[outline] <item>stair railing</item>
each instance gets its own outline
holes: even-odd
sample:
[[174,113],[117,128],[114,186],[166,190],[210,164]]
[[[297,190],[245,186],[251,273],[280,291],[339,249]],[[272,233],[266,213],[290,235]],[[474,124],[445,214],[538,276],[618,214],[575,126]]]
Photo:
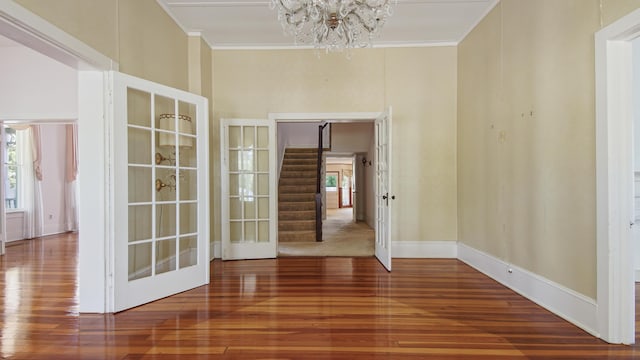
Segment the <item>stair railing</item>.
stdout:
[[322,239],[322,198],[321,189],[322,191],[321,183],[322,165],[323,143],[323,132],[328,123],[323,123],[325,124],[319,125],[318,138],[317,163],[317,178],[316,187],[315,202],[316,224],[316,241],[321,243]]

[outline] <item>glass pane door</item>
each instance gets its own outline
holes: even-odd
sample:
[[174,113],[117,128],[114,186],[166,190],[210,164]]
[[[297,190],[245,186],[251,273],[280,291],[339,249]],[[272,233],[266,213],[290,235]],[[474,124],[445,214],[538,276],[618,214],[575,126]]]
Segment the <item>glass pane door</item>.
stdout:
[[115,134],[123,134],[126,144],[115,145],[116,169],[123,169],[116,178],[115,194],[122,202],[116,201],[116,207],[123,213],[116,213],[115,218],[124,220],[116,223],[116,232],[128,229],[123,237],[116,236],[116,292],[115,296],[116,310],[130,307],[197,286],[208,282],[208,228],[206,224],[208,211],[207,176],[207,150],[204,142],[206,131],[206,102],[205,98],[119,74],[125,83],[120,89],[126,106],[121,119],[116,119]]
[[390,184],[391,160],[391,108],[387,113],[383,113],[375,122],[376,154],[375,153],[376,179],[376,204],[375,255],[383,266],[389,271],[391,271],[391,241],[390,237],[391,231],[391,221],[390,202],[396,197],[390,194],[391,188]]
[[264,120],[225,120],[223,124],[226,148],[222,149],[225,159],[223,166],[223,196],[225,200],[223,206],[223,244],[223,259],[275,257],[275,219],[276,214],[275,183],[275,155],[273,149],[275,145],[275,128]]

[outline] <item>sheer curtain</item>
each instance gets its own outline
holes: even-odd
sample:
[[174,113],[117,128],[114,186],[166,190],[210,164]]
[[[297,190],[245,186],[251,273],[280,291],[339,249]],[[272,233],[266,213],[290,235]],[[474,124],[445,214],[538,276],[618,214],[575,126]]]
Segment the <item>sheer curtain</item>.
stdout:
[[[24,236],[29,239],[42,235],[43,224],[42,211],[42,201],[40,187],[40,180],[36,179],[35,162],[35,153],[40,159],[39,138],[39,129],[34,131],[32,126],[26,125],[11,125],[11,128],[16,129],[16,143],[17,147],[16,156],[17,163],[21,170],[18,179],[18,207],[24,210]],[[38,161],[38,173],[41,180],[41,175]],[[37,136],[38,141],[37,146],[34,140]]]
[[[43,177],[41,169],[41,161],[42,157],[41,150],[41,130],[39,125],[30,125],[31,145],[31,150],[30,152],[32,157],[31,162],[32,166],[24,166],[32,170],[32,181],[31,186],[27,186],[25,187],[33,189],[31,202],[32,210],[29,217],[26,232],[27,238],[38,237],[43,235],[43,213],[42,190],[41,184]],[[24,152],[29,153],[29,151]]]
[[66,136],[65,165],[65,230],[70,231],[76,231],[78,228],[78,215],[76,198],[77,190],[78,159],[77,152],[77,125],[73,124],[67,124],[65,127]]

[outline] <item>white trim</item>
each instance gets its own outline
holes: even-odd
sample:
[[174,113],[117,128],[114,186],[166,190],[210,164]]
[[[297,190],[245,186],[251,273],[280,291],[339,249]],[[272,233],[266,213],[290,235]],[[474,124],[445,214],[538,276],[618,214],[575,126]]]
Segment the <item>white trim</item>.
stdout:
[[157,3],[164,11],[173,21],[183,32],[186,35],[193,32],[199,32],[199,30],[189,30],[181,24],[178,20],[170,10],[170,4],[166,4],[162,1],[160,0],[156,0]]
[[118,63],[36,15],[10,0],[0,0],[0,34],[78,70],[118,70]]
[[331,123],[346,122],[369,122],[373,121],[380,116],[384,112],[353,112],[331,113],[269,113],[268,116],[269,120],[279,122],[303,122],[326,121]]
[[107,120],[111,117],[108,105],[108,92],[105,73],[93,71],[79,71],[78,135],[79,159],[79,191],[82,196],[78,197],[79,227],[78,252],[79,309],[80,313],[107,313],[112,305],[111,280],[110,272],[112,268],[108,261],[110,254],[108,243],[112,213],[109,208],[112,204],[108,195],[109,180],[106,161],[110,152]]
[[392,241],[392,258],[449,258],[453,259],[457,258],[458,250],[457,241]]
[[473,24],[468,29],[458,41],[456,44],[456,46],[460,44],[484,19],[495,7],[500,1],[498,0],[493,0],[493,1],[478,20]]
[[210,242],[210,252],[211,260],[217,259],[221,259],[222,257],[221,241],[217,240]]
[[640,282],[640,269],[636,269],[635,272],[635,280],[636,282]]
[[208,39],[204,37],[200,31],[189,31],[191,32],[187,32],[187,36],[190,37],[198,37],[206,43],[210,51],[212,48],[212,46]]
[[[322,52],[326,51],[321,48],[317,48],[312,45],[300,45],[292,44],[288,45],[280,44],[240,45],[218,44],[216,45],[210,45],[212,50],[222,51],[227,50],[244,50],[248,51],[257,50],[316,50]],[[361,48],[364,49],[373,49],[396,48],[415,48],[438,47],[454,47],[458,45],[458,42],[453,41],[430,41],[426,42],[402,42],[376,43],[369,47]],[[359,49],[355,49],[351,51],[361,50]]]
[[633,266],[632,233],[629,225],[633,218],[632,143],[632,88],[631,39],[640,34],[640,8],[599,31],[595,35],[596,125],[596,211],[598,328],[602,339],[611,343],[619,343],[632,344],[635,340],[635,290]]
[[541,276],[518,267],[461,243],[458,243],[458,258],[464,262],[528,299],[593,335],[598,337],[597,324],[597,307],[594,300],[565,287]]
[[40,113],[30,113],[10,114],[6,114],[0,113],[0,118],[4,123],[26,122],[49,123],[62,124],[77,123],[78,114],[62,114]]

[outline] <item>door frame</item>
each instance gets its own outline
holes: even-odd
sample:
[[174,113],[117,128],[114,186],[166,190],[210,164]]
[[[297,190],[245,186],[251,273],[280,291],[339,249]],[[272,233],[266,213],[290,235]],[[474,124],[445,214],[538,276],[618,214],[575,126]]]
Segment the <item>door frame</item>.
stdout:
[[[326,113],[268,113],[268,120],[276,123],[276,139],[278,138],[277,127],[277,123],[300,122],[311,122],[326,121],[330,123],[351,123],[368,122],[375,123],[376,119],[387,112],[385,111],[381,111],[377,112],[348,112]],[[332,157],[349,156],[354,158],[354,168],[357,168],[355,160],[359,154],[345,153],[337,153],[329,155]],[[356,220],[356,208],[354,202],[353,207],[353,212],[354,223]],[[377,213],[377,201],[376,206],[373,213]],[[324,152],[323,156],[327,156],[328,154]],[[361,189],[357,191],[365,191]],[[323,218],[327,216],[324,214]],[[276,164],[279,166],[282,164]]]
[[633,154],[632,150],[633,142],[632,49],[631,40],[640,36],[640,8],[595,33],[596,142],[596,203],[597,279],[597,318],[599,337],[610,343],[632,344],[635,340],[635,289],[633,265],[632,236],[631,225],[633,221]]
[[[110,234],[108,229],[113,210],[110,210],[112,202],[111,194],[107,192],[109,182],[106,159],[110,152],[108,129],[106,119],[108,104],[108,90],[105,83],[106,71],[119,69],[118,63],[21,6],[11,1],[0,1],[0,35],[7,37],[22,45],[69,66],[77,70],[79,75],[78,98],[78,119],[79,193],[78,205],[82,215],[79,220],[79,269],[78,273],[79,289],[79,312],[106,313],[110,306],[107,294],[110,266],[108,241]],[[25,117],[17,116],[14,120],[25,120]]]

